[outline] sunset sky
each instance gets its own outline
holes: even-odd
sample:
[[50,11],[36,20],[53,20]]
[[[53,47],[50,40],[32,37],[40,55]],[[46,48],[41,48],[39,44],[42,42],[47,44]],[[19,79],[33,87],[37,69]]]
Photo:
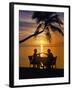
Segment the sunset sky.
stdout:
[[[49,48],[53,51],[52,52],[54,55],[55,56],[57,55],[58,58],[57,63],[57,67],[59,68],[63,68],[64,64],[63,66],[64,62],[64,46],[63,48],[64,44],[64,37],[62,36],[57,32],[53,33],[54,32],[51,32],[52,36],[52,39],[50,44],[46,37],[45,32],[42,33],[37,36],[37,38],[33,37],[22,43],[21,43],[19,47],[20,47],[20,52],[18,53],[20,53],[19,57],[20,55],[20,60],[18,61],[20,61],[19,65],[21,66],[19,67],[29,67],[29,63],[28,56],[33,54],[34,47],[35,49],[36,47],[39,53],[41,50],[41,43],[43,47],[43,52],[47,52],[48,47]],[[34,33],[36,29],[37,25],[36,20],[34,20],[32,19],[33,11],[19,11],[19,40],[22,40],[28,36]],[[58,13],[57,13],[60,17],[63,22],[64,20],[64,14],[60,12]],[[62,54],[60,57],[60,53]]]

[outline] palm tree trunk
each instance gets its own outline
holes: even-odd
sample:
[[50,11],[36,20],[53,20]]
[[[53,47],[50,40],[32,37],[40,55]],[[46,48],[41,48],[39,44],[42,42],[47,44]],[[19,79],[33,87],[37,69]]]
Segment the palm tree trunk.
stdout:
[[[33,34],[20,41],[19,42],[20,44],[34,36],[36,36],[36,34]],[[42,33],[44,30],[43,28],[43,30],[37,33],[37,35]]]

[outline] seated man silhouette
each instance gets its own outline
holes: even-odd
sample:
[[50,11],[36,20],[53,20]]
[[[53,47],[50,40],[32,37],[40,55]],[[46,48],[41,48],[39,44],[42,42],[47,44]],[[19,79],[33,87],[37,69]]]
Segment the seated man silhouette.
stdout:
[[36,65],[38,69],[40,65],[39,57],[38,59],[39,56],[40,58],[40,54],[41,53],[37,54],[37,49],[34,49],[34,52],[32,58],[33,63],[33,67],[36,68]]
[[54,58],[54,57],[50,49],[48,49],[47,52],[46,56],[47,54],[47,59],[45,63],[48,69],[49,68],[50,69],[51,68],[51,64]]

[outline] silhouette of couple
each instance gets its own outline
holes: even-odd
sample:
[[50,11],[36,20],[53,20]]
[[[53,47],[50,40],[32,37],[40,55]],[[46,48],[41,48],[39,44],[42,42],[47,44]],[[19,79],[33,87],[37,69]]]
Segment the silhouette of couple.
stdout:
[[[36,63],[38,68],[40,65],[40,61],[38,57],[40,57],[40,54],[42,53],[37,53],[37,49],[34,49],[33,58],[32,57],[33,63],[33,67],[36,67]],[[50,49],[49,50],[48,48],[47,53],[43,53],[47,55],[47,61],[46,59],[45,64],[49,69],[50,67],[50,63],[52,62],[53,58],[54,58],[52,53]]]

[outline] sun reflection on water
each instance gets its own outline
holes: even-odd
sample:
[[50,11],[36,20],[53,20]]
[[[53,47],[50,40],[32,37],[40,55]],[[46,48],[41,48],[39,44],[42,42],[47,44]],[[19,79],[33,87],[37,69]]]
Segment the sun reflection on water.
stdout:
[[40,56],[43,57],[43,41],[41,39],[40,44],[41,42],[40,49],[40,54],[41,52]]

